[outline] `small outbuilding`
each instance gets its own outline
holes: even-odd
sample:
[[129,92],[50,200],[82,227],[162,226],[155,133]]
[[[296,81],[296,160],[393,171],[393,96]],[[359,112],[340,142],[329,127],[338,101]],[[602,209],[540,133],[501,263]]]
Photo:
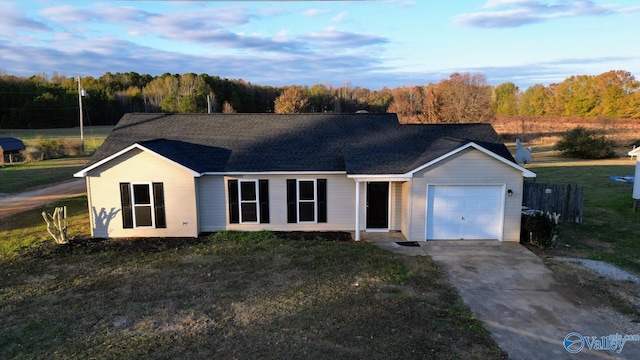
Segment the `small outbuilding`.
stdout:
[[22,141],[16,138],[12,137],[0,137],[0,164],[18,162],[21,158],[20,152],[25,149],[25,145]]

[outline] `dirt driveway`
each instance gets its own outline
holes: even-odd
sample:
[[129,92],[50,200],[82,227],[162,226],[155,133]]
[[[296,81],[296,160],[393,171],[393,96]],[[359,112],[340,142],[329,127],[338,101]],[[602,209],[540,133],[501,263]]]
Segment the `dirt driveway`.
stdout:
[[85,179],[79,179],[58,184],[48,187],[16,194],[6,195],[0,196],[0,219],[7,216],[14,214],[59,200],[82,195],[86,193]]

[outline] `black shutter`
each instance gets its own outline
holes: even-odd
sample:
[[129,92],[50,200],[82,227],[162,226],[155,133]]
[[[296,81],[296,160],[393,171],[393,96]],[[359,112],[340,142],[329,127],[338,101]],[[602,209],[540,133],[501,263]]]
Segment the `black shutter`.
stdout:
[[297,195],[296,188],[297,184],[295,179],[287,179],[287,219],[288,223],[297,223]]
[[269,208],[269,193],[268,180],[259,180],[259,189],[260,223],[270,223]]
[[155,228],[166,228],[166,220],[165,209],[164,196],[163,183],[153,183],[154,210],[155,214]]
[[228,180],[228,185],[229,207],[229,223],[239,223],[239,210],[238,187],[238,180]]
[[120,183],[120,187],[121,203],[122,212],[123,228],[133,228],[133,211],[132,207],[131,194],[130,183]]
[[322,223],[327,223],[327,179],[317,179],[317,195],[318,207],[317,222]]

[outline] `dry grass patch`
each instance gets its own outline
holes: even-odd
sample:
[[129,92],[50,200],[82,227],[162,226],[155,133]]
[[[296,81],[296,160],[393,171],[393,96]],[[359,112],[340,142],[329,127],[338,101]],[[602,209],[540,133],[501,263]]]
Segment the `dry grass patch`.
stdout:
[[44,246],[0,263],[0,278],[7,279],[0,288],[0,358],[55,358],[262,358],[379,358],[500,358],[505,356],[461,301],[440,270],[426,257],[414,258],[395,256],[368,243],[282,240],[267,232],[253,233],[226,232],[196,240],[182,239],[159,239],[97,242],[87,241],[54,248]]

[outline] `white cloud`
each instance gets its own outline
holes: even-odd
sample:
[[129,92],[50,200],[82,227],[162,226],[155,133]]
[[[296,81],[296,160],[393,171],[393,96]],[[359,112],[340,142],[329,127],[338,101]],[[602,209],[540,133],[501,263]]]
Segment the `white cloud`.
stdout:
[[303,15],[306,16],[312,17],[328,13],[330,11],[326,10],[322,10],[315,8],[311,9],[310,9],[303,12]]
[[26,16],[23,12],[19,11],[14,3],[0,1],[0,9],[3,9],[0,13],[0,36],[14,37],[18,35],[21,31],[42,32],[50,31],[51,29],[47,24],[33,19]]
[[331,19],[332,22],[339,22],[345,18],[347,14],[347,13],[343,11],[338,14]]
[[622,11],[611,5],[599,5],[590,0],[582,0],[549,2],[537,0],[488,0],[483,7],[495,10],[481,12],[462,14],[453,17],[453,23],[460,26],[475,27],[493,28],[522,26],[528,24],[541,22],[553,19],[566,18],[584,16],[604,16]]

